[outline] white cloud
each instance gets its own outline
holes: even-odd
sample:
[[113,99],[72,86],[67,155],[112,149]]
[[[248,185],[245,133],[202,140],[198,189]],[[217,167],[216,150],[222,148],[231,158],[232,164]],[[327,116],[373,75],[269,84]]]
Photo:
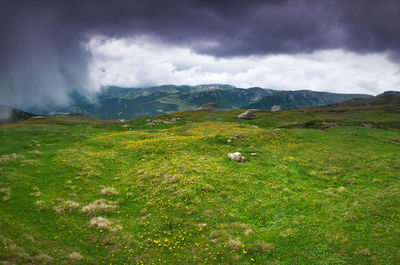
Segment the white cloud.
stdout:
[[87,48],[92,52],[93,56],[91,64],[91,77],[103,86],[110,85],[129,87],[143,87],[167,84],[185,84],[192,85],[212,83],[221,83],[230,84],[240,87],[260,86],[266,88],[289,90],[309,89],[313,90],[346,93],[360,93],[377,94],[387,90],[398,90],[400,86],[400,76],[399,65],[391,62],[386,54],[358,54],[341,50],[327,50],[314,52],[309,54],[256,56],[225,58],[216,58],[212,56],[199,54],[187,48],[167,45],[146,37],[140,37],[132,39],[107,39],[96,37],[87,44]]

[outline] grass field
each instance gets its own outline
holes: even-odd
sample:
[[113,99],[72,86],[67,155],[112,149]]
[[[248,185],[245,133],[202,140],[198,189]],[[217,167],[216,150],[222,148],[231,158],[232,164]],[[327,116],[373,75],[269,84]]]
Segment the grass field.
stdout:
[[[314,108],[278,112],[259,111],[256,120],[250,121],[236,119],[241,110],[219,111],[190,111],[137,119],[122,123],[107,122],[75,117],[48,117],[0,127],[0,261],[18,264],[65,264],[69,263],[88,264],[400,264],[400,226],[400,106],[370,107],[332,109]],[[246,164],[228,160],[227,153],[240,151],[247,159]]]

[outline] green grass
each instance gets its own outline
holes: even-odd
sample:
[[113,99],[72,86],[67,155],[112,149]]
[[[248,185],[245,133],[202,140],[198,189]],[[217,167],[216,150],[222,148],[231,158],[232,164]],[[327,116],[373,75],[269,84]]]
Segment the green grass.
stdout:
[[[123,123],[105,122],[82,118],[54,117],[27,121],[17,124],[0,126],[0,260],[23,264],[61,264],[66,263],[95,264],[398,264],[400,239],[400,205],[399,194],[400,161],[399,128],[400,112],[397,106],[331,109],[312,108],[274,113],[266,111],[259,111],[254,121],[236,119],[241,110],[219,111],[190,111],[137,119]],[[109,207],[92,208],[93,214],[82,212],[82,208],[101,198]],[[249,160],[245,164],[228,160],[227,153],[239,151]],[[91,220],[99,216],[106,218],[110,223],[100,228],[90,225]],[[112,187],[119,194],[109,195],[100,193],[106,187]],[[343,126],[320,130],[328,123],[337,123]],[[368,121],[376,128],[361,126]]]

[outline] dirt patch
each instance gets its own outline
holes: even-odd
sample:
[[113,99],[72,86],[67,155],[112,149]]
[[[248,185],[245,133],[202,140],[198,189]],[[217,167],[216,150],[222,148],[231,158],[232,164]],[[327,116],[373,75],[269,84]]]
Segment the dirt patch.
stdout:
[[400,139],[392,138],[391,138],[388,140],[398,145],[400,145]]
[[343,125],[335,123],[322,123],[322,128],[321,126],[320,130],[324,130],[334,127],[342,127]]

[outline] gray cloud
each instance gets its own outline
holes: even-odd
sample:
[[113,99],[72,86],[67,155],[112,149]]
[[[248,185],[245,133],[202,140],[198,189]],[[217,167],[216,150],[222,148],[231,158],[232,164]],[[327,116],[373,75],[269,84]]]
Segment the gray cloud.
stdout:
[[23,106],[35,104],[68,103],[68,93],[77,90],[85,94],[94,90],[94,86],[88,76],[88,64],[91,58],[90,52],[82,47],[92,36],[101,35],[114,38],[122,38],[147,35],[166,43],[190,48],[198,53],[211,55],[217,57],[229,57],[285,53],[285,54],[308,53],[318,50],[339,48],[359,53],[388,52],[397,63],[400,58],[400,36],[397,29],[400,24],[400,3],[396,0],[377,1],[373,0],[272,0],[267,1],[250,0],[246,1],[232,0],[207,1],[203,0],[163,0],[132,1],[80,0],[61,1],[53,0],[3,0],[0,6],[0,103]]

